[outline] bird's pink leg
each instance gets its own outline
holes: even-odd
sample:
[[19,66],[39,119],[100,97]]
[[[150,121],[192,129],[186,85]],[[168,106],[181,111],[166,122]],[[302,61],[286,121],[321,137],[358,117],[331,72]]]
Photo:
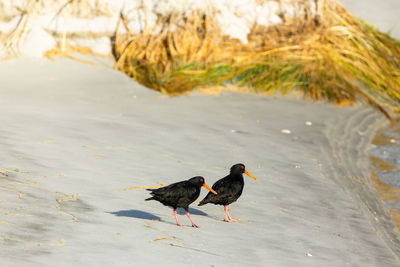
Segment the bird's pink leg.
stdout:
[[187,209],[186,214],[192,223],[192,226],[197,228],[201,227],[195,223],[191,217],[188,210]]
[[225,213],[225,217],[224,221],[227,222],[237,222],[237,220],[236,219],[232,219],[230,216],[228,208],[228,205],[225,205],[224,207]]
[[173,210],[177,225],[180,226],[184,226],[184,225],[180,223],[178,218],[176,209]]

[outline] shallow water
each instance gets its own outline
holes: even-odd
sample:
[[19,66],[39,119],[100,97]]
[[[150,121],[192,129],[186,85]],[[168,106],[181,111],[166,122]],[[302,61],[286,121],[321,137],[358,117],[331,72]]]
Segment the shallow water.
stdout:
[[400,229],[400,124],[386,127],[377,133],[372,142],[374,148],[370,150],[370,160],[372,171],[372,179],[381,198],[389,209],[390,212],[399,229]]

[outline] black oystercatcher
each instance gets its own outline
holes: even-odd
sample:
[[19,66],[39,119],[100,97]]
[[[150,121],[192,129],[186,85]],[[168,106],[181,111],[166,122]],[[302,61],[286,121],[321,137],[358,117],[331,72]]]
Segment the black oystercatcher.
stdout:
[[218,205],[223,205],[225,212],[225,217],[224,221],[229,222],[233,222],[237,220],[231,218],[229,214],[228,205],[234,202],[241,196],[244,186],[243,173],[247,174],[247,175],[256,180],[259,180],[247,171],[244,164],[239,163],[232,166],[230,170],[230,174],[214,183],[212,187],[218,194],[216,195],[208,193],[204,199],[197,205],[201,206],[210,203]]
[[199,227],[191,218],[188,210],[188,206],[199,197],[201,187],[203,186],[209,190],[214,194],[218,194],[206,184],[203,177],[197,176],[188,180],[175,183],[169,185],[161,188],[155,189],[146,189],[153,192],[149,193],[153,196],[144,200],[148,201],[149,200],[156,200],[165,205],[173,208],[174,215],[178,226],[184,226],[179,222],[176,209],[181,208],[185,209],[186,214],[192,223],[192,227]]

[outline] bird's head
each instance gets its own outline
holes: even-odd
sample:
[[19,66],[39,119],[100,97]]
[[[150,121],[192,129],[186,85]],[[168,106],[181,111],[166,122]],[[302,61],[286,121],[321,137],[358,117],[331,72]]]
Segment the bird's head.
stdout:
[[234,165],[233,165],[230,170],[230,173],[233,174],[242,174],[244,173],[250,177],[255,180],[259,180],[251,174],[245,169],[245,165],[241,163],[239,163]]
[[215,191],[205,183],[205,181],[204,177],[200,176],[195,176],[197,177],[194,177],[190,179],[189,178],[189,183],[190,182],[198,186],[199,187],[203,186],[204,187],[210,191],[215,194],[217,194],[217,192]]

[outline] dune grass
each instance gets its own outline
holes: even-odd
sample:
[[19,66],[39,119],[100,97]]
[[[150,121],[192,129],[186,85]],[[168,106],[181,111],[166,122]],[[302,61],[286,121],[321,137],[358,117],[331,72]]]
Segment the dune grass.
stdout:
[[313,18],[306,13],[303,18],[286,19],[283,24],[272,27],[255,26],[248,36],[248,45],[221,35],[218,25],[211,16],[195,13],[189,18],[174,14],[160,19],[155,27],[146,30],[140,34],[127,33],[117,33],[115,41],[115,53],[117,60],[117,67],[142,84],[166,94],[175,95],[190,91],[198,87],[217,86],[232,84],[243,87],[244,91],[250,89],[255,92],[273,93],[280,92],[284,94],[297,90],[302,91],[306,97],[316,100],[328,100],[343,105],[353,104],[356,100],[363,99],[369,102],[391,118],[391,114],[396,116],[400,115],[400,42],[375,29],[352,15],[338,3],[331,1],[323,7],[323,18],[322,22]]

